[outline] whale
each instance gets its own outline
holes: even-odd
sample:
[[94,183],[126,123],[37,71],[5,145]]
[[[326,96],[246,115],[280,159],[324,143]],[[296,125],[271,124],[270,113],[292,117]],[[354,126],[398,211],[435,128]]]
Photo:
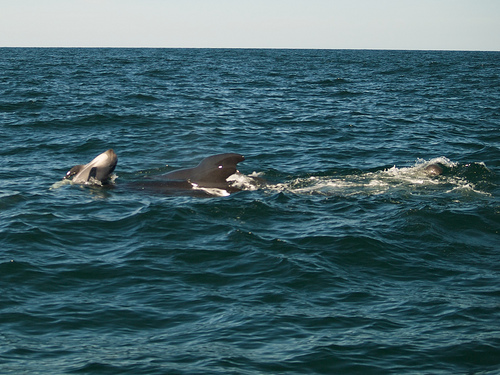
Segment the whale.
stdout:
[[162,175],[133,182],[130,185],[137,189],[165,193],[174,194],[177,192],[195,191],[193,195],[204,195],[200,190],[215,189],[229,193],[237,192],[241,190],[228,181],[228,177],[237,173],[237,164],[245,160],[243,155],[235,153],[224,153],[206,157],[196,166],[191,168],[175,170]]
[[434,176],[441,175],[443,172],[443,168],[439,165],[435,163],[429,165],[424,168],[425,172],[430,176]]
[[115,169],[117,164],[118,158],[114,150],[108,148],[108,150],[100,154],[87,164],[83,165],[76,165],[67,172],[64,178],[70,180],[74,183],[79,184],[104,184],[108,183],[111,175]]
[[237,164],[245,160],[244,156],[236,153],[223,153],[204,158],[196,167],[192,168],[177,170],[170,172],[160,176],[161,180],[168,180],[172,181],[185,180],[200,186],[211,188],[224,188],[228,187],[227,178],[237,172]]

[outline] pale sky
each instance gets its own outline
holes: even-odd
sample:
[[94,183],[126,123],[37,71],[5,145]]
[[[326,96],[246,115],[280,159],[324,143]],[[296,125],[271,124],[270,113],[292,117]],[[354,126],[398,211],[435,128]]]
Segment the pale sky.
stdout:
[[0,0],[0,47],[190,47],[213,48],[314,48],[337,49],[410,49],[439,50],[487,50],[500,51],[500,0]]

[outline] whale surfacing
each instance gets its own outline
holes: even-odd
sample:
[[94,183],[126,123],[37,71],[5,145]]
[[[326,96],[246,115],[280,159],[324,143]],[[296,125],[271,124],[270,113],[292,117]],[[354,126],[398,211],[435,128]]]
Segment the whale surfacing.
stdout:
[[205,188],[212,188],[225,189],[229,188],[229,184],[227,178],[237,172],[237,164],[245,159],[242,155],[234,153],[225,153],[208,157],[202,160],[196,167],[187,169],[176,170],[160,176],[161,180],[180,181],[187,181],[189,182]]
[[131,186],[142,190],[167,194],[214,195],[208,191],[216,192],[215,195],[227,195],[242,190],[233,186],[231,181],[228,181],[228,177],[238,172],[237,168],[237,164],[245,159],[242,155],[235,153],[225,153],[207,157],[200,162],[196,167],[192,168],[176,170],[159,176],[145,179],[132,183]]
[[71,168],[66,174],[65,179],[70,179],[74,183],[84,184],[89,183],[105,184],[109,179],[111,174],[116,167],[118,158],[115,152],[111,148],[96,157],[89,163],[84,165],[77,165]]
[[443,168],[438,164],[437,164],[434,163],[429,165],[424,168],[425,172],[430,176],[434,176],[441,175],[443,172]]

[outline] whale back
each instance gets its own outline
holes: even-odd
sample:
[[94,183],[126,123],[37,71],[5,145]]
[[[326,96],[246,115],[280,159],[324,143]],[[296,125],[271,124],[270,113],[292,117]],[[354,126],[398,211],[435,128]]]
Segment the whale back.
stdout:
[[195,168],[184,169],[173,171],[161,176],[162,179],[171,180],[184,180],[208,188],[226,188],[228,184],[226,180],[228,177],[237,172],[237,164],[245,159],[242,155],[235,153],[226,153],[215,155],[203,159]]

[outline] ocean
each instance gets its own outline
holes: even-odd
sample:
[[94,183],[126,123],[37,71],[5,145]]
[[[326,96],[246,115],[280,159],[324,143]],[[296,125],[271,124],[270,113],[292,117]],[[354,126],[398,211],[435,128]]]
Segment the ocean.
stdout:
[[[1,48],[0,53],[0,325],[0,374],[500,374],[500,52],[328,50]],[[243,154],[246,160],[238,164],[241,191],[230,194],[218,191],[200,197],[187,194],[127,189],[127,183],[194,166],[207,156],[228,152]],[[110,147],[119,155],[111,186],[80,185],[61,181],[72,165],[85,164]],[[432,177],[424,168],[438,163],[443,173]],[[250,184],[252,177],[266,183]]]

